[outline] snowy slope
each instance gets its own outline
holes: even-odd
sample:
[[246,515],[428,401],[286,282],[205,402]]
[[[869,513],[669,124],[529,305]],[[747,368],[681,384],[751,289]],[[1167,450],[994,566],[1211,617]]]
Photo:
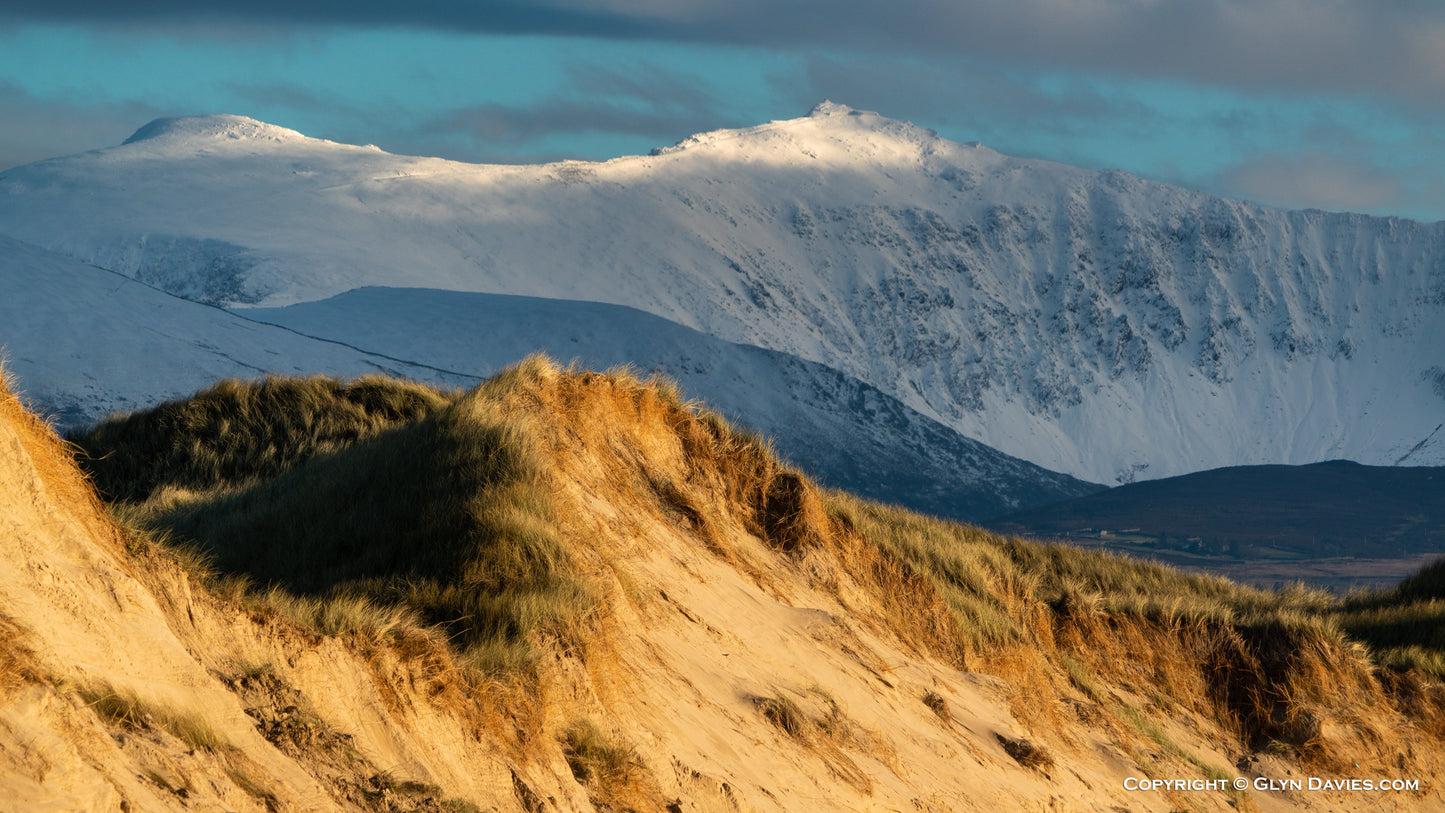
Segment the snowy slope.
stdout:
[[256,323],[221,310],[174,297],[119,275],[65,258],[8,238],[0,237],[0,345],[6,372],[14,377],[14,389],[62,426],[88,423],[114,411],[127,410],[190,394],[222,377],[254,377],[270,372],[289,374],[327,372],[348,377],[377,372],[461,384],[471,379],[366,353],[331,342],[312,339],[282,328]]
[[172,296],[131,279],[0,236],[0,339],[6,368],[28,400],[62,426],[85,424],[108,414],[187,395],[226,376],[254,377],[265,373],[355,375],[380,372],[450,385],[470,385],[536,350],[602,368],[630,362],[675,376],[690,396],[702,398],[739,421],[775,438],[780,451],[828,484],[936,514],[976,520],[1092,492],[1098,488],[1002,454],[963,437],[871,387],[831,369],[779,353],[722,341],[632,309],[609,305],[439,291],[360,290],[324,301],[275,310],[254,309],[238,314]]
[[1052,469],[1105,483],[1248,463],[1304,463],[1341,457],[1374,464],[1445,464],[1445,302],[1445,224],[1264,208],[1111,173],[1009,157],[873,114],[825,104],[803,119],[700,135],[649,156],[526,167],[468,165],[330,143],[236,116],[169,120],[149,124],[125,145],[0,173],[0,230],[204,302],[277,305],[316,300],[365,285],[421,287],[607,302],[634,307],[726,340],[757,345],[837,368],[978,441]]
[[677,381],[686,395],[773,439],[779,452],[830,486],[939,515],[980,521],[1023,506],[1041,505],[1097,491],[1098,487],[1040,468],[963,437],[872,387],[830,368],[778,352],[723,341],[632,308],[597,303],[421,289],[363,288],[322,301],[275,309],[246,309],[243,315],[395,358],[422,359],[441,368],[485,377],[539,349],[564,363],[574,359],[590,370],[632,364],[642,372],[660,372]]

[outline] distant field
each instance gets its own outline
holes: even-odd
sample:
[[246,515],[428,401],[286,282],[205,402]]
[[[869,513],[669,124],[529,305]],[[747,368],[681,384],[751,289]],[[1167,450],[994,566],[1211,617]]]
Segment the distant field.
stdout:
[[1221,575],[1241,583],[1267,589],[1271,589],[1299,582],[1329,590],[1339,595],[1345,595],[1354,590],[1390,587],[1434,561],[1445,557],[1445,553],[1422,553],[1404,557],[1376,558],[1323,557],[1315,558],[1261,558],[1237,560],[1222,556],[1212,556],[1160,550],[1129,542],[1111,542],[1093,538],[1069,538],[1064,541],[1086,549],[1105,550],[1153,559],[1185,569]]
[[1061,540],[1151,557],[1176,565],[1204,569],[1263,586],[1298,580],[1344,592],[1353,587],[1392,584],[1427,561],[1445,554],[1445,469],[1434,467],[1380,467],[1335,461],[1302,466],[1269,465],[1225,468],[1122,486],[1092,495],[1004,517],[988,525],[994,531]]

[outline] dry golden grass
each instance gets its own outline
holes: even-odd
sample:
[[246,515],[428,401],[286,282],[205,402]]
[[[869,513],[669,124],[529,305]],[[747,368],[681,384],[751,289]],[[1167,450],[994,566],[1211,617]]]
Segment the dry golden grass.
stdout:
[[[261,437],[211,445],[224,449],[195,455],[165,487],[128,489],[151,496],[130,506],[126,514],[147,530],[196,544],[223,574],[265,586],[251,603],[268,605],[324,634],[388,635],[392,629],[434,626],[480,669],[500,672],[527,664],[537,636],[567,636],[590,611],[594,601],[554,528],[546,459],[535,447],[524,418],[500,411],[497,393],[509,385],[504,378],[445,403],[428,390],[403,387],[393,393],[376,380],[344,387],[313,378],[294,383],[270,378],[251,387],[234,383],[206,392],[197,439],[169,439],[153,427],[177,423],[147,413],[112,422],[82,441],[93,445],[133,424],[147,429],[146,441],[128,453],[152,458],[137,465],[112,465],[112,470],[134,470],[151,479],[181,449],[193,449],[220,426],[251,427]],[[392,396],[406,406],[360,412],[348,398],[358,389]],[[349,420],[327,421],[317,416],[316,393],[330,396]],[[256,403],[290,405],[298,401],[302,419],[274,420]],[[276,441],[274,435],[300,431],[295,425],[320,427],[319,438]],[[189,415],[192,404],[178,401],[157,411]],[[238,413],[232,421],[220,404]],[[176,486],[191,490],[178,499]]]
[[953,722],[953,717],[947,701],[942,695],[932,691],[927,691],[922,698],[922,702],[938,717],[940,721],[946,725],[951,725]]
[[1022,766],[1034,770],[1043,771],[1054,766],[1054,760],[1044,747],[1027,740],[1007,737],[997,733],[996,738],[1007,754]]
[[95,713],[110,724],[134,731],[153,729],[164,730],[193,748],[215,751],[230,747],[200,714],[170,708],[141,698],[134,691],[117,689],[105,684],[90,684],[78,688],[78,693]]
[[814,690],[800,697],[801,703],[783,692],[752,698],[752,703],[761,716],[788,738],[817,755],[833,776],[865,795],[872,794],[873,780],[843,749],[871,755],[883,761],[890,761],[894,756],[879,739],[860,730],[826,692]]
[[[1296,588],[1278,592],[1262,591],[1145,562],[1071,548],[1003,538],[981,530],[868,503],[838,492],[825,495],[830,513],[927,578],[947,602],[972,667],[1004,677],[1015,689],[1012,711],[1029,725],[1050,727],[1067,739],[1061,719],[1050,711],[1072,690],[1098,701],[1097,682],[1116,685],[1147,696],[1159,696],[1217,722],[1247,749],[1285,743],[1308,762],[1323,767],[1338,767],[1375,758],[1383,751],[1396,710],[1405,706],[1398,694],[1388,693],[1367,650],[1349,641],[1332,616],[1338,603],[1327,594]],[[1436,720],[1434,714],[1416,706],[1411,714]],[[1118,719],[1120,711],[1104,709]]]
[[[525,672],[539,643],[599,662],[598,632],[611,622],[599,574],[613,571],[635,538],[599,532],[580,504],[556,499],[565,485],[604,494],[621,512],[660,517],[694,537],[703,549],[775,591],[798,579],[837,598],[858,622],[956,667],[996,674],[1013,686],[1012,710],[1029,727],[1069,741],[1064,700],[1084,696],[1114,732],[1137,731],[1126,710],[1104,701],[1111,685],[1211,719],[1247,749],[1284,744],[1318,766],[1364,765],[1385,757],[1404,713],[1435,738],[1442,736],[1441,696],[1424,672],[1442,650],[1413,627],[1436,618],[1441,603],[1429,577],[1418,580],[1415,592],[1346,603],[1310,590],[1263,591],[1128,558],[1012,539],[819,488],[780,460],[765,442],[681,397],[673,385],[624,370],[596,373],[564,369],[534,356],[465,395],[396,391],[415,411],[392,409],[344,441],[336,432],[285,442],[286,454],[237,453],[238,469],[195,465],[186,477],[162,482],[150,474],[139,517],[204,543],[222,570],[285,587],[256,590],[233,578],[232,596],[285,615],[319,632],[384,642],[414,641],[418,652],[434,651],[444,637],[461,657],[494,677]],[[833,769],[863,787],[867,778],[825,732],[826,714],[809,714],[777,696],[759,701],[759,712],[790,737],[826,749]],[[209,415],[205,427],[253,426],[257,433],[304,431],[256,413],[233,425]],[[1374,656],[1345,632],[1386,643],[1385,630],[1404,631]],[[160,439],[145,443],[163,458],[195,443]],[[1381,674],[1381,663],[1416,669],[1404,676]],[[242,385],[229,385],[229,397],[252,404]],[[302,391],[345,392],[312,380]],[[286,393],[285,381],[257,385]]]
[[598,810],[633,811],[663,811],[665,803],[660,789],[634,748],[617,736],[606,732],[591,720],[581,720],[568,727],[561,737],[565,758],[577,781],[587,789],[589,800]]
[[[512,374],[511,399],[533,414],[563,475],[602,482],[617,503],[642,513],[659,514],[691,532],[714,555],[742,570],[760,584],[799,577],[843,600],[850,587],[860,587],[873,599],[865,606],[851,607],[868,623],[891,630],[916,651],[929,651],[962,666],[961,637],[946,605],[926,577],[828,512],[823,496],[807,477],[779,460],[765,440],[731,425],[717,414],[682,399],[670,383],[654,378],[640,378],[627,369],[596,373],[561,370],[541,359],[531,359]],[[737,542],[741,534],[754,536],[780,558],[763,562]]]
[[0,363],[0,425],[12,429],[39,479],[46,484],[47,496],[53,504],[66,507],[94,538],[118,554],[124,547],[124,537],[107,519],[103,504],[91,482],[75,464],[75,448],[58,437],[51,427],[36,417],[15,393],[14,381]]
[[0,613],[0,693],[22,685],[40,682],[43,678],[43,673],[37,663],[36,654],[27,642],[28,634],[12,619]]
[[339,450],[393,427],[412,422],[450,404],[458,395],[421,384],[374,375],[346,381],[321,376],[302,378],[271,377],[252,382],[226,379],[189,397],[130,414],[114,416],[87,431],[74,433],[69,439],[82,449],[81,461],[102,494],[117,502],[142,502],[159,489],[212,491],[272,477],[316,456]]

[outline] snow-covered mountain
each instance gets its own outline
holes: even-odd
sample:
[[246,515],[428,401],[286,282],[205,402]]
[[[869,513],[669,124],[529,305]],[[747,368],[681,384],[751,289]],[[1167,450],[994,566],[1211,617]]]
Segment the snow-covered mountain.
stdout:
[[1150,182],[1119,172],[1096,172],[1010,157],[877,115],[824,103],[807,118],[699,135],[649,156],[531,166],[477,166],[330,143],[243,118],[221,116],[155,121],[121,146],[0,173],[0,231],[199,301],[231,305],[286,306],[377,284],[625,304],[727,341],[757,345],[834,368],[983,443],[1055,470],[1106,483],[1248,463],[1305,463],[1341,457],[1374,464],[1445,464],[1445,300],[1445,225],[1345,214],[1281,211]]
[[442,291],[365,288],[315,303],[237,313],[179,298],[135,280],[0,236],[0,360],[28,400],[62,427],[92,423],[103,416],[185,396],[224,377],[322,373],[349,377],[376,372],[465,387],[538,350],[597,369],[630,364],[671,374],[691,397],[700,397],[732,418],[775,439],[777,450],[830,485],[939,515],[978,520],[1097,491],[1098,487],[1008,456],[962,436],[870,386],[830,368],[773,351],[726,342],[629,308],[593,303]]
[[575,360],[588,370],[630,365],[642,372],[660,372],[677,381],[688,396],[773,439],[777,451],[828,485],[938,515],[977,520],[998,516],[1018,506],[1042,505],[1099,491],[1101,487],[1016,459],[958,434],[874,387],[831,368],[776,351],[727,342],[632,308],[601,303],[420,289],[362,288],[322,301],[274,309],[245,309],[245,317],[328,338],[388,357],[415,359],[465,374],[488,376],[539,349],[564,363]]
[[323,372],[350,377],[376,373],[432,380],[448,385],[473,383],[470,378],[357,350],[338,343],[304,336],[285,328],[255,322],[215,307],[191,302],[154,289],[135,280],[0,236],[0,362],[14,381],[14,388],[61,427],[92,422],[112,412],[148,407],[167,399],[187,396],[221,378]]

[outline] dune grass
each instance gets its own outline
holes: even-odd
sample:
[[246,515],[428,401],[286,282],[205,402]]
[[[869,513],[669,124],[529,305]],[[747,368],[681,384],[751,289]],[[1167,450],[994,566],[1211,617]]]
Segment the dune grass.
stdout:
[[38,682],[43,674],[38,665],[36,654],[29,644],[29,635],[8,615],[0,614],[0,693],[25,684]]
[[1229,623],[1248,623],[1265,620],[1312,626],[1335,602],[1327,592],[1300,588],[1265,592],[1218,577],[1184,572],[1158,563],[1064,545],[1005,538],[976,527],[920,515],[901,508],[872,503],[842,492],[826,492],[824,502],[830,514],[927,577],[947,602],[968,645],[978,652],[1028,639],[1025,608],[1030,605],[1058,607],[1067,602],[1090,604],[1100,612],[1121,613],[1167,622],[1208,620]]
[[618,735],[607,732],[590,719],[581,719],[569,726],[560,736],[564,757],[576,780],[586,789],[589,799],[598,811],[658,811],[676,809],[665,801],[661,790],[635,748]]
[[1279,590],[1260,590],[1219,577],[1186,572],[1159,563],[1066,545],[1007,538],[973,527],[874,503],[837,491],[825,493],[828,512],[927,577],[944,597],[969,648],[979,652],[1029,640],[1027,606],[1043,604],[1058,611],[1068,605],[1115,616],[1135,617],[1164,625],[1203,623],[1226,629],[1268,652],[1271,639],[1286,639],[1295,647],[1318,637],[1349,651],[1352,640],[1366,646],[1375,665],[1400,671],[1415,669],[1436,679],[1445,679],[1445,560],[1427,566],[1394,588],[1339,598],[1327,592],[1298,585]]
[[604,786],[626,781],[628,775],[638,768],[640,761],[635,749],[616,738],[605,733],[592,720],[580,720],[566,730],[562,738],[564,753],[569,766],[580,783]]
[[[544,359],[531,359],[465,394],[376,379],[349,384],[321,379],[227,382],[186,401],[112,421],[73,439],[90,454],[96,477],[134,523],[199,548],[212,561],[222,593],[281,611],[320,633],[383,639],[416,632],[448,640],[465,662],[491,673],[525,667],[544,637],[583,647],[600,599],[559,531],[574,519],[557,515],[554,447],[606,449],[610,484],[654,495],[662,516],[673,517],[713,553],[747,568],[726,528],[741,528],[822,586],[847,578],[871,594],[899,637],[961,668],[992,668],[1038,699],[1055,698],[1071,685],[1094,697],[1088,675],[1212,715],[1249,742],[1315,743],[1323,708],[1347,715],[1385,701],[1371,671],[1379,666],[1444,677],[1445,567],[1428,570],[1395,590],[1343,600],[1301,587],[1269,592],[1132,558],[1015,539],[818,488],[774,456],[765,442],[684,401],[674,387],[625,373],[563,373]],[[647,468],[647,447],[669,432],[685,459],[672,474]],[[787,707],[759,709],[788,731]],[[638,438],[598,425],[621,417]],[[1025,699],[1021,716],[1050,707]],[[946,721],[946,703],[929,704]]]
[[172,401],[155,408],[110,418],[86,431],[73,432],[66,438],[82,450],[81,463],[103,495],[111,501],[140,502],[161,488],[208,491],[269,478],[313,457],[338,449],[392,427],[415,421],[455,401],[457,394],[420,384],[376,375],[349,381],[320,376],[301,378],[270,377],[259,381],[224,380],[187,398]]
[[[1057,725],[1047,712],[1069,688],[1082,692],[1100,710],[1118,719],[1120,711],[1102,697],[1099,683],[1118,687],[1213,718],[1249,749],[1284,743],[1317,768],[1343,771],[1374,753],[1358,743],[1383,741],[1384,708],[1404,712],[1426,730],[1445,736],[1445,694],[1434,688],[1445,675],[1440,623],[1445,602],[1436,598],[1439,574],[1426,573],[1393,592],[1342,601],[1327,592],[1298,587],[1270,592],[1123,556],[1002,536],[829,491],[823,500],[831,517],[922,575],[945,601],[971,667],[1005,677],[1015,688],[1013,713],[1043,726]],[[1353,733],[1324,737],[1326,720]]]
[[1370,646],[1382,665],[1401,671],[1415,669],[1445,680],[1445,558],[1423,568],[1394,587],[1350,595],[1334,613],[1335,620],[1348,634]]
[[320,378],[224,383],[197,396],[198,403],[178,402],[105,424],[74,440],[88,452],[111,493],[132,495],[126,516],[153,532],[198,546],[220,574],[262,586],[250,592],[321,632],[370,631],[420,624],[439,628],[467,660],[488,671],[524,663],[534,634],[560,634],[591,608],[592,595],[578,578],[554,525],[546,467],[521,416],[505,414],[499,399],[517,380],[515,373],[463,395],[446,395],[424,387],[370,378],[347,385]]
[[168,732],[193,748],[216,751],[228,745],[208,722],[198,714],[169,708],[157,703],[143,700],[133,691],[117,689],[107,684],[95,684],[81,687],[77,691],[88,706],[109,723],[131,730],[140,730],[157,727]]

